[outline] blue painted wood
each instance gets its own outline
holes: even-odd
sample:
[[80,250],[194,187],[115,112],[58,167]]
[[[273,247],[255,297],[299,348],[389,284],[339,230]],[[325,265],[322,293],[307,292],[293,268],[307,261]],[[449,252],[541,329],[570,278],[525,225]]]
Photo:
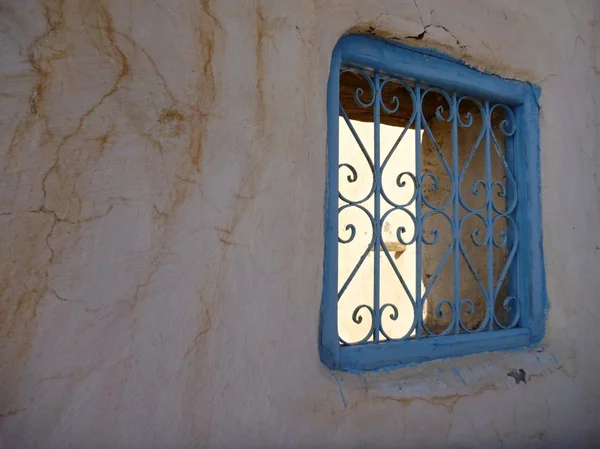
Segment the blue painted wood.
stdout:
[[339,42],[334,49],[331,63],[327,94],[327,114],[328,118],[327,145],[327,182],[325,192],[325,208],[324,212],[325,222],[325,248],[323,274],[323,289],[321,305],[319,331],[319,350],[321,361],[331,369],[339,369],[340,353],[340,346],[338,330],[337,295],[338,269],[338,249],[337,245],[338,227],[338,200],[337,196],[339,171],[338,164],[339,121],[338,117],[339,105],[339,74],[342,58]]
[[525,285],[530,287],[530,326],[533,345],[540,343],[544,335],[548,307],[544,266],[541,200],[540,138],[539,133],[539,99],[541,92],[540,88],[530,85],[523,102],[519,125],[522,129],[523,139],[523,145],[521,149],[526,155],[524,161],[520,161],[520,166],[526,170],[526,178],[523,180],[528,189],[527,204],[528,228],[529,232],[528,241],[529,267],[522,266],[518,276],[524,279]]
[[[504,350],[535,345],[543,339],[547,309],[542,239],[540,190],[539,89],[527,83],[503,79],[495,75],[480,72],[448,56],[431,50],[417,49],[369,36],[352,36],[342,37],[333,51],[327,98],[328,124],[327,149],[327,180],[325,204],[325,246],[323,290],[320,321],[319,349],[322,362],[331,369],[359,371],[409,365],[435,359],[459,356],[478,352]],[[519,233],[517,258],[510,272],[511,279],[509,287],[523,304],[518,328],[436,337],[421,338],[420,326],[416,338],[404,340],[341,346],[338,334],[337,293],[338,223],[338,199],[339,75],[341,64],[402,77],[463,95],[471,95],[492,102],[500,102],[513,108],[516,119],[517,133],[511,143],[508,164],[516,179],[517,208],[514,213]],[[421,313],[422,302],[417,294],[417,313]],[[417,166],[420,161],[420,142],[417,142]],[[417,129],[420,125],[420,113],[414,122]],[[415,87],[416,96],[420,98],[420,86]],[[420,239],[417,239],[417,254],[420,248]],[[485,146],[490,149],[487,135]],[[514,194],[509,189],[508,200]],[[489,172],[489,160],[485,168]],[[493,285],[488,289],[492,295]]]
[[416,49],[394,42],[370,36],[358,35],[348,35],[341,38],[338,43],[344,64],[355,65],[362,68],[380,71],[412,80],[418,80],[433,86],[465,95],[471,95],[486,99],[492,102],[498,102],[513,106],[521,104],[530,87],[527,83],[504,79],[495,75],[482,73],[457,60],[432,50]]
[[338,369],[344,371],[365,371],[377,369],[402,367],[441,358],[448,358],[483,352],[504,350],[508,348],[522,347],[524,348],[531,344],[531,335],[529,329],[518,328],[506,330],[499,330],[475,334],[471,333],[456,335],[451,335],[440,338],[413,339],[406,341],[394,341],[378,344],[374,343],[362,345],[342,347],[341,358]]

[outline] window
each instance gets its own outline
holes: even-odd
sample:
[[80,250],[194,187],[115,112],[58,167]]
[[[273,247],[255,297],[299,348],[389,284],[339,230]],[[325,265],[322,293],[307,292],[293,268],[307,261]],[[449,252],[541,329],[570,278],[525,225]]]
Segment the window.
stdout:
[[326,203],[324,278],[320,330],[320,352],[323,363],[331,369],[364,370],[408,364],[478,352],[530,346],[542,341],[546,303],[541,231],[538,112],[538,87],[480,72],[444,55],[367,36],[344,36],[333,52],[327,99],[328,121],[328,171]]

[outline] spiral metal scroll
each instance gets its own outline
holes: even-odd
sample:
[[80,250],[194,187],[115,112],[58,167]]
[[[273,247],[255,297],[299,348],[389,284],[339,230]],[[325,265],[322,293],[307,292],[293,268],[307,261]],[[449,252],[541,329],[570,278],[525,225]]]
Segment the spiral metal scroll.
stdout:
[[[493,301],[495,304],[503,284],[516,257],[519,240],[519,234],[517,225],[513,217],[506,214],[499,214],[492,220],[491,229],[494,229],[499,220],[505,219],[507,222],[507,228],[510,228],[510,232],[502,231],[493,234],[492,243],[495,248],[503,248],[507,247],[509,252],[504,266],[495,284],[493,295]],[[502,324],[495,311],[493,315],[493,324],[502,329],[507,329],[516,327],[520,319],[521,313],[521,303],[516,296],[509,294],[503,301],[502,306],[505,311],[511,314],[509,324]],[[509,248],[509,233],[512,241]]]
[[[516,131],[516,122],[513,110],[504,104],[496,104],[491,107],[487,117],[492,143],[496,153],[500,160],[502,166],[507,178],[507,183],[510,183],[511,188],[516,191],[517,184],[513,174],[505,158],[500,144],[493,127],[492,120],[493,114],[495,110],[501,110],[504,114],[504,119],[500,121],[499,127],[501,133],[507,138],[513,137]],[[506,205],[506,210],[502,211],[492,200],[491,204],[493,209],[497,214],[511,214],[515,209],[517,202],[517,196],[513,195],[511,203]],[[491,188],[498,187],[498,197],[506,198],[507,192],[507,186],[500,182],[493,182]]]
[[[488,120],[486,111],[483,104],[478,99],[471,97],[463,97],[458,100],[457,109],[460,110],[460,106],[465,102],[470,102],[477,108],[480,114],[482,125],[476,137],[475,142],[469,150],[469,154],[458,176],[458,195],[461,207],[469,213],[474,213],[483,210],[489,199],[490,193],[490,189],[484,180],[478,180],[473,183],[471,187],[471,192],[474,196],[478,196],[483,188],[484,194],[484,200],[482,204],[479,208],[470,208],[464,199],[459,187],[463,185],[464,177],[476,153],[480,146],[486,132]],[[466,121],[463,121],[460,113],[458,114],[459,126],[462,128],[470,128],[474,122],[473,117],[471,112],[467,112],[465,116]]]
[[[495,104],[489,108],[489,112],[487,116],[492,145],[500,161],[506,177],[506,184],[499,182],[492,183],[490,189],[498,188],[498,196],[506,200],[506,206],[504,210],[497,206],[493,199],[490,200],[492,209],[496,215],[490,222],[492,248],[506,248],[508,253],[504,266],[497,280],[491,293],[491,303],[495,304],[497,300],[503,284],[516,257],[519,243],[519,232],[514,216],[517,203],[517,183],[504,154],[502,147],[494,129],[493,122],[494,110],[503,112],[503,118],[499,124],[499,131],[504,137],[506,143],[516,134],[516,121],[513,109],[503,104]],[[503,324],[494,310],[493,317],[493,323],[490,323],[490,327],[495,326],[502,329],[516,328],[520,319],[521,311],[521,303],[517,297],[509,293],[502,301],[502,308],[510,314],[508,324]],[[497,233],[493,231],[500,220],[505,220],[507,229]],[[512,193],[512,198],[507,197],[509,187]]]
[[423,188],[427,180],[431,180],[432,184],[429,188],[430,192],[439,189],[439,178],[433,173],[426,173],[421,176],[421,197],[424,204],[429,208],[433,210],[443,210],[451,204],[454,197],[454,192],[456,189],[456,185],[452,171],[437,142],[431,130],[423,113],[423,103],[428,94],[432,93],[437,93],[441,95],[447,103],[449,111],[447,117],[444,117],[445,109],[443,105],[439,105],[436,109],[435,116],[439,121],[451,122],[455,116],[457,107],[451,96],[443,90],[435,88],[428,88],[422,93],[419,106],[422,120],[423,131],[427,136],[433,147],[437,156],[438,157],[451,184],[451,194],[445,202],[439,206],[432,204],[427,198]]
[[[487,131],[487,111],[484,104],[476,98],[468,96],[457,98],[457,104],[456,111],[458,128],[470,129],[476,122],[471,111],[474,110],[478,112],[480,117],[480,126],[473,143],[468,150],[468,155],[458,174],[457,187],[455,191],[456,198],[464,213],[462,217],[458,218],[458,228],[456,245],[458,246],[459,257],[462,257],[483,298],[484,316],[476,329],[471,329],[464,324],[463,313],[472,314],[476,312],[475,300],[468,298],[459,298],[455,304],[458,323],[457,329],[461,332],[471,333],[484,331],[490,318],[489,293],[483,283],[473,262],[469,256],[462,238],[463,230],[467,222],[480,223],[470,233],[469,237],[475,247],[486,247],[490,238],[489,223],[486,211],[486,206],[490,200],[490,183],[483,179],[475,180],[470,186],[470,190],[473,197],[477,197],[483,193],[483,200],[479,207],[470,207],[463,195],[462,189],[467,171],[481,145]],[[462,114],[461,110],[467,111]]]
[[[409,218],[413,230],[410,234],[405,226],[399,226],[396,230],[396,240],[406,246],[414,244],[419,237],[418,219],[409,207],[416,203],[419,193],[419,181],[416,174],[405,171],[398,174],[395,178],[395,185],[401,189],[410,188],[412,193],[407,201],[400,203],[393,200],[382,184],[379,192],[390,208],[381,218],[381,223],[385,223],[392,214],[399,213]],[[394,85],[408,93],[412,107],[412,112],[399,136],[381,164],[381,178],[390,167],[389,163],[409,129],[413,126],[420,111],[421,107],[414,88],[402,79],[391,77],[386,79],[381,83],[379,91],[379,105],[383,113],[393,115],[398,111],[400,104],[397,96],[390,96],[389,103],[394,107],[388,107],[383,95],[384,89],[387,85]],[[418,307],[417,300],[411,292],[385,244],[381,247],[387,261],[392,268],[401,285],[403,290],[410,302],[412,309],[412,322],[408,330],[399,338],[392,338],[381,322],[380,329],[381,333],[387,340],[405,340],[416,330],[418,319]],[[380,317],[389,309],[390,310],[389,319],[395,322],[399,317],[398,307],[392,303],[385,303],[380,309]]]
[[[369,192],[361,198],[348,198],[338,189],[338,197],[341,203],[338,209],[338,216],[345,231],[343,234],[338,235],[338,242],[344,245],[352,243],[357,235],[357,224],[342,221],[344,212],[352,210],[359,211],[368,218],[372,232],[370,241],[360,256],[358,261],[338,291],[338,301],[341,299],[373,248],[376,239],[375,228],[375,219],[365,204],[375,193],[376,184],[374,163],[370,155],[340,102],[339,108],[340,115],[346,123],[369,167],[371,176],[371,184]],[[365,319],[369,320],[368,332],[364,337],[355,342],[348,342],[340,337],[340,343],[344,345],[365,343],[372,338],[376,328],[375,313],[372,306],[367,304],[360,304],[353,312],[351,317],[353,322],[359,326]],[[365,80],[368,87],[367,93],[363,88],[357,88],[354,93],[354,101],[361,108],[372,108],[377,99],[376,91],[372,78],[367,72],[347,69],[342,71],[339,76],[347,72],[352,72]],[[354,183],[358,181],[360,175],[352,164],[345,162],[338,165],[340,172],[340,179],[344,179],[349,183]],[[345,177],[342,175],[345,170]]]
[[[351,199],[341,194],[337,195],[343,204],[338,211],[338,215],[349,208],[358,209],[369,218],[373,231],[371,241],[339,290],[338,297],[339,301],[372,249],[377,238],[381,239],[381,226],[391,213],[403,213],[410,219],[414,231],[410,236],[408,230],[401,225],[396,231],[398,241],[406,245],[412,244],[417,238],[417,219],[409,208],[416,201],[418,181],[414,173],[408,172],[399,173],[396,178],[396,186],[400,189],[412,188],[410,198],[402,203],[395,202],[387,193],[380,180],[391,158],[405,137],[408,130],[414,122],[418,111],[416,98],[413,88],[401,78],[384,78],[376,88],[372,78],[365,72],[346,69],[342,73],[351,71],[365,79],[370,90],[357,88],[353,96],[355,104],[362,108],[378,107],[383,113],[392,115],[396,113],[400,106],[400,99],[395,95],[388,99],[383,98],[382,92],[387,85],[406,90],[412,102],[412,114],[396,141],[379,167],[375,167],[370,156],[340,104],[340,113],[358,144],[373,174],[370,192],[362,198]],[[352,317],[353,323],[362,324],[364,319],[370,318],[371,324],[367,333],[357,344],[367,341],[372,338],[377,329],[385,339],[393,339],[380,322],[376,322],[375,317],[384,315],[390,310],[389,319],[396,321],[400,315],[397,306],[391,303],[385,303],[376,311],[370,304],[362,304],[355,308]],[[377,183],[379,181],[379,193],[391,208],[380,217],[377,226],[375,218],[363,204],[374,196]],[[384,243],[380,246],[415,310],[416,302]],[[338,243],[347,244],[353,241],[357,233],[356,224],[346,223],[344,235],[338,236]],[[356,182],[360,174],[350,163],[340,163],[338,169],[346,171],[346,182]],[[412,328],[403,338],[408,338],[416,325],[416,315],[415,311]],[[349,344],[343,340],[341,344]]]
[[[430,231],[429,239],[424,231],[423,233],[424,226],[430,217],[435,216],[443,217],[448,223],[450,233],[454,235],[456,231],[455,224],[450,216],[445,210],[439,209],[432,209],[423,214],[421,224],[422,228],[421,237],[421,242],[426,245],[437,245],[441,231],[436,227]],[[422,323],[422,327],[426,336],[442,336],[451,333],[457,316],[454,304],[450,300],[442,299],[437,304],[435,308],[435,317],[441,319],[445,317],[446,313],[442,308],[445,304],[451,315],[451,319],[448,325],[440,331],[434,332],[423,319]],[[451,242],[444,252],[440,261],[434,273],[428,283],[425,291],[421,300],[424,306],[429,300],[434,286],[447,262],[452,252],[454,244]]]
[[[448,232],[454,236],[456,232],[456,224],[446,210],[453,202],[457,190],[457,183],[448,162],[444,156],[423,112],[423,103],[429,93],[439,93],[446,103],[448,111],[443,104],[437,106],[435,113],[435,120],[449,123],[458,118],[458,102],[446,92],[440,89],[430,88],[423,91],[420,101],[420,111],[424,134],[431,143],[436,155],[440,162],[450,183],[450,196],[440,205],[436,205],[427,199],[426,190],[426,184],[430,181],[429,191],[436,191],[439,187],[439,179],[435,173],[425,173],[421,175],[420,192],[420,197],[424,205],[428,209],[422,216],[420,222],[420,242],[428,247],[439,243],[440,229],[434,227],[427,234],[424,229],[429,219],[434,216],[441,217],[443,221],[448,223]],[[449,312],[450,318],[448,325],[444,329],[433,331],[423,319],[419,317],[423,331],[425,336],[440,337],[451,333],[458,315],[454,303],[448,299],[438,299],[434,312],[435,318],[444,319]],[[429,280],[421,300],[423,307],[432,300],[431,295],[433,289],[453,250],[454,245],[452,241],[445,250],[437,267]]]
[[[516,208],[516,183],[501,149],[499,142],[494,132],[492,120],[495,109],[501,109],[505,115],[499,126],[500,130],[506,138],[512,137],[516,130],[514,115],[511,109],[501,104],[490,106],[470,97],[463,97],[459,102],[469,99],[480,112],[482,125],[459,176],[459,186],[462,185],[466,171],[485,135],[491,144],[483,149],[487,152],[488,165],[493,146],[500,159],[504,171],[513,191],[513,197],[503,212],[494,201],[492,193],[496,188],[500,197],[506,198],[507,190],[502,182],[490,179],[473,181],[471,191],[475,196],[480,194],[482,189],[485,191],[484,203],[479,207],[471,209],[463,198],[459,187],[458,194],[461,205],[467,212],[460,221],[460,230],[468,219],[475,217],[479,219],[481,226],[472,231],[470,236],[473,244],[478,247],[486,247],[488,252],[494,254],[494,248],[507,248],[509,254],[498,279],[491,280],[493,286],[489,289],[484,286],[473,263],[469,257],[463,243],[459,241],[460,252],[479,289],[484,300],[485,314],[477,329],[469,329],[462,323],[462,314],[459,314],[460,330],[466,332],[480,332],[494,327],[509,328],[517,326],[520,315],[520,303],[514,295],[506,298],[503,307],[513,313],[509,325],[502,324],[495,311],[496,300],[516,255],[518,240],[518,229],[511,215]],[[494,231],[496,223],[504,218],[512,224],[510,249],[507,231],[502,230],[497,235]],[[474,121],[467,116],[467,123],[460,122],[460,127],[470,127]],[[473,312],[474,304],[470,299],[468,312]],[[488,261],[488,276],[492,276],[493,270]]]

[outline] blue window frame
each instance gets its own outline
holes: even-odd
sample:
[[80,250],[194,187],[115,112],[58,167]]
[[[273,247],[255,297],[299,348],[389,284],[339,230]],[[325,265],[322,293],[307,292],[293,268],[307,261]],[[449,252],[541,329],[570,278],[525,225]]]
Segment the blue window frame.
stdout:
[[[332,370],[359,371],[404,365],[480,352],[532,346],[542,341],[545,323],[546,303],[541,224],[538,104],[540,89],[530,84],[483,73],[442,54],[368,36],[352,35],[342,37],[333,51],[327,97],[328,128],[324,276],[319,333],[321,361]],[[344,189],[366,178],[367,194],[352,198]],[[391,198],[390,188],[407,193],[402,201]],[[391,148],[383,142],[383,133],[396,133]],[[351,162],[344,156],[349,144],[356,149]],[[391,213],[402,217],[392,224],[396,233],[389,234]],[[361,239],[363,247],[358,251],[343,252]],[[442,192],[446,195],[439,203],[430,198]],[[360,174],[355,162],[359,160],[365,170]],[[351,294],[350,285],[364,283]],[[340,335],[349,327],[354,336]],[[339,139],[351,136],[352,144]],[[386,181],[391,175],[395,182],[393,186]],[[470,219],[480,223],[466,226]],[[401,269],[397,257],[403,257]]]

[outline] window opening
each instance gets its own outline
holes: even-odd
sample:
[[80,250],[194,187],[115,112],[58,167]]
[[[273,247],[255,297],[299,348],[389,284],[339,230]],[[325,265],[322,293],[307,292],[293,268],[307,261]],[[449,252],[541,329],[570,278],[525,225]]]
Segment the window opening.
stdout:
[[[380,67],[362,66],[349,57],[332,68],[329,102],[329,129],[328,249],[334,260],[325,260],[324,311],[335,309],[338,354],[334,367],[343,367],[343,353],[349,354],[346,366],[366,368],[436,358],[437,345],[466,343],[465,350],[445,350],[449,356],[495,348],[499,345],[480,343],[497,338],[510,345],[502,331],[521,333],[524,344],[531,343],[530,296],[523,273],[530,254],[526,240],[532,220],[526,205],[529,178],[522,165],[534,128],[518,118],[523,114],[522,103],[477,91],[477,84],[447,87],[428,78],[426,69],[422,78],[395,73],[380,60]],[[391,58],[411,50],[397,49],[382,41],[353,36],[359,44],[389,45]],[[460,65],[461,69],[481,75],[482,84],[490,76]],[[368,351],[387,349],[380,359]],[[322,318],[321,326],[335,324]],[[436,61],[422,60],[430,66]]]

